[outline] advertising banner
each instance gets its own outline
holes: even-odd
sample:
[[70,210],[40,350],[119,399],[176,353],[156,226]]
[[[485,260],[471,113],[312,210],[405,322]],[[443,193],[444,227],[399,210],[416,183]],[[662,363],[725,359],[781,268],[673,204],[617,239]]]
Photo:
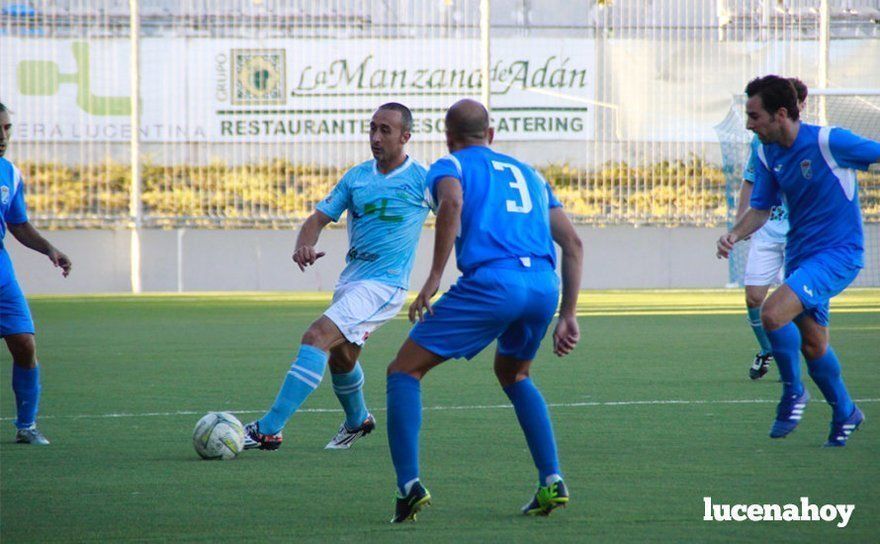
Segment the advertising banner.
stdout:
[[[369,131],[369,117],[379,104],[390,101],[402,102],[414,111],[414,134],[421,139],[443,141],[443,114],[450,104],[463,97],[480,98],[481,88],[479,41],[471,39],[246,40],[199,38],[141,39],[141,139],[146,142],[254,142],[281,143],[361,140]],[[0,93],[16,114],[16,138],[28,141],[127,141],[131,138],[130,109],[129,40],[114,38],[83,41],[60,39],[3,37],[0,42],[13,59],[0,65]],[[593,40],[529,39],[526,47],[521,39],[493,39],[490,73],[493,122],[499,137],[508,140],[584,140],[594,138],[595,56]]]

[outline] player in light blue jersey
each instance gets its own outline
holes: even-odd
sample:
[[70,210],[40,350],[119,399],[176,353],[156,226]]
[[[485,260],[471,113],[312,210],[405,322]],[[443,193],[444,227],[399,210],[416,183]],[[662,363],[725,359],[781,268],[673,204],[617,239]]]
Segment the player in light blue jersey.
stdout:
[[347,416],[326,449],[345,449],[375,428],[375,418],[368,412],[363,394],[364,376],[357,357],[370,334],[398,313],[404,303],[421,229],[430,208],[426,195],[425,169],[404,152],[411,135],[412,117],[409,109],[399,103],[387,103],[378,108],[370,122],[370,143],[374,160],[364,162],[347,172],[304,224],[298,235],[293,259],[302,271],[325,254],[315,249],[321,230],[346,212],[350,249],[346,257],[347,264],[336,287],[331,306],[303,334],[298,355],[288,371],[274,404],[261,419],[246,425],[245,448],[278,449],[282,440],[282,429],[292,415],[321,381],[329,360],[334,390]]
[[10,114],[6,107],[0,102],[0,337],[4,338],[12,357],[13,366],[12,383],[17,410],[16,427],[16,442],[37,445],[48,445],[50,441],[35,427],[41,390],[40,370],[35,351],[35,328],[27,302],[17,281],[11,260],[4,244],[7,229],[23,245],[48,257],[55,267],[61,267],[63,277],[68,277],[72,264],[70,259],[46,240],[29,222],[24,195],[25,189],[20,171],[5,156],[12,129]]
[[806,357],[809,374],[831,406],[833,414],[826,446],[842,446],[864,420],[863,414],[853,402],[842,379],[839,361],[828,341],[829,300],[845,289],[856,277],[863,266],[864,242],[855,171],[880,160],[880,143],[859,137],[844,129],[815,126],[800,122],[795,91],[789,81],[775,75],[750,81],[746,89],[748,126],[761,140],[755,185],[748,210],[728,234],[722,235],[717,244],[718,257],[727,257],[735,244],[760,228],[769,217],[771,208],[784,200],[788,206],[790,226],[786,249],[786,281],[763,303],[762,323],[768,334],[783,384],[783,393],[770,434],[772,438],[783,438],[797,427],[810,396],[801,382],[799,351]]
[[[553,336],[554,352],[560,356],[568,354],[579,341],[579,329],[575,313],[582,266],[582,246],[579,238],[546,181],[531,167],[488,148],[494,136],[486,109],[476,101],[462,100],[453,105],[446,114],[447,143],[451,154],[433,164],[428,173],[428,189],[438,206],[433,261],[429,276],[409,311],[410,320],[420,319],[388,368],[387,389],[388,437],[397,479],[398,495],[393,523],[411,520],[432,497],[419,480],[418,439],[421,422],[420,381],[429,370],[451,358],[472,358],[496,339],[495,375],[512,403],[538,471],[538,492],[523,509],[524,514],[545,515],[568,502],[568,492],[562,479],[553,432],[546,403],[529,376],[530,367],[559,302],[559,279],[555,272],[556,254],[554,240],[562,247],[563,294],[556,328]],[[431,302],[454,244],[461,277],[432,307]]]
[[[783,270],[786,236],[789,228],[787,207],[783,203],[772,208],[768,221],[751,238],[744,276],[744,281],[748,319],[759,345],[759,349],[749,369],[749,377],[753,380],[759,379],[767,373],[772,357],[772,351],[769,340],[761,324],[760,309],[771,285],[781,284],[784,278]],[[747,211],[755,179],[760,139],[756,135],[751,142],[749,159],[743,174],[743,182],[740,189],[737,213],[737,220]],[[797,92],[799,111],[804,110],[808,93],[807,86],[797,78],[788,78]]]

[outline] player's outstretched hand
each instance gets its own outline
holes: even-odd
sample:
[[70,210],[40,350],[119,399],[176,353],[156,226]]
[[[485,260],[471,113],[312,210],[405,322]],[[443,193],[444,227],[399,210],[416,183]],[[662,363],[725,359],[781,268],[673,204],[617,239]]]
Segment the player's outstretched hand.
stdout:
[[292,256],[293,261],[297,264],[300,270],[304,271],[306,267],[315,263],[317,259],[322,257],[327,253],[316,251],[313,246],[304,245],[296,249]]
[[63,277],[67,277],[72,269],[72,261],[63,253],[52,247],[47,255],[55,267],[61,267]]
[[728,258],[737,240],[736,236],[733,233],[729,232],[719,238],[716,245],[716,258]]
[[560,316],[553,334],[553,339],[554,353],[560,357],[567,355],[575,348],[580,338],[579,326],[575,315],[570,316]]
[[418,315],[418,321],[422,321],[425,311],[429,314],[433,315],[433,310],[430,303],[431,299],[439,289],[439,279],[429,276],[413,303],[410,305],[408,313],[410,322],[414,324]]

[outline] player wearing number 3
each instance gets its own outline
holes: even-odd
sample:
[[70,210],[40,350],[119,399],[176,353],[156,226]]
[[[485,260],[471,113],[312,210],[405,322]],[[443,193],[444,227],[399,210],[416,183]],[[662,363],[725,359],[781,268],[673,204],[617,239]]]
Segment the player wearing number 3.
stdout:
[[[409,311],[410,321],[419,320],[388,369],[387,388],[388,436],[399,492],[393,523],[410,520],[431,498],[426,488],[419,482],[418,439],[421,422],[420,381],[430,369],[451,358],[472,358],[497,338],[494,368],[497,379],[512,402],[539,474],[538,492],[522,513],[545,515],[568,501],[568,492],[562,479],[552,427],[546,403],[529,376],[530,367],[555,312],[559,298],[559,279],[555,272],[556,256],[554,241],[562,247],[563,296],[552,344],[558,357],[570,353],[580,338],[575,312],[582,267],[582,244],[546,181],[533,168],[488,148],[494,136],[486,109],[478,102],[463,99],[452,106],[445,115],[447,144],[451,154],[433,163],[427,174],[428,189],[435,202],[437,214],[433,260],[429,276]],[[430,300],[435,293],[454,244],[461,277],[432,307]]]

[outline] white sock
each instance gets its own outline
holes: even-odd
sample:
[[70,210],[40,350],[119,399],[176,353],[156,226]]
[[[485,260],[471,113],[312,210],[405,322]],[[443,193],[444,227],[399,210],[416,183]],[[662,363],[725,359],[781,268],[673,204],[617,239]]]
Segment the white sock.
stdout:
[[407,482],[404,486],[404,496],[408,495],[411,490],[413,485],[420,480],[416,478]]
[[561,481],[562,481],[562,477],[558,474],[554,473],[555,474],[548,475],[545,479],[545,486],[548,486],[556,482]]

